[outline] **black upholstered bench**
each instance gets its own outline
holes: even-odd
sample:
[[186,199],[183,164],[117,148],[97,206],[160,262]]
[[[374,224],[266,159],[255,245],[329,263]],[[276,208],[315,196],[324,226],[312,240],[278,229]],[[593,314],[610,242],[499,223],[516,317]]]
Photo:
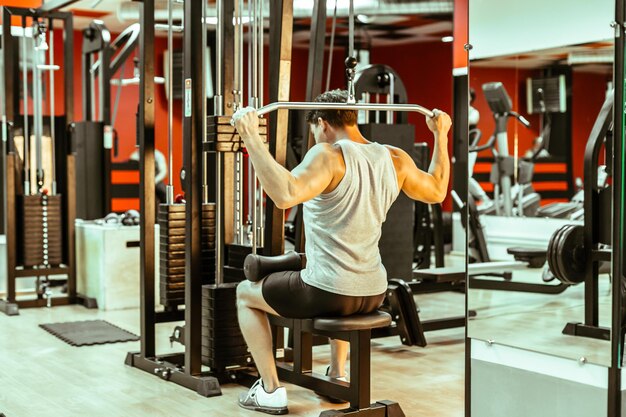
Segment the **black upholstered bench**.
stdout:
[[[350,403],[349,408],[342,410],[328,410],[321,413],[320,417],[350,416],[395,417],[405,416],[398,403],[390,401],[381,401],[371,404],[370,399],[371,376],[370,371],[370,351],[371,329],[390,326],[392,319],[388,313],[378,311],[369,314],[330,318],[292,319],[269,315],[270,323],[279,331],[275,332],[275,342],[283,327],[293,331],[293,365],[277,359],[277,366],[279,378],[284,381],[313,390],[326,396],[345,400]],[[339,381],[312,371],[312,350],[313,334],[346,341],[350,343],[350,382]],[[276,342],[274,348],[276,358]]]
[[[273,328],[274,350],[279,379],[312,390],[324,395],[348,401],[351,405],[345,410],[328,410],[321,413],[320,417],[350,416],[373,417],[405,417],[398,403],[390,401],[380,401],[370,404],[371,377],[370,372],[370,342],[372,329],[387,327],[391,324],[392,318],[388,313],[377,311],[369,314],[340,317],[326,317],[302,319],[295,319],[269,315],[269,320]],[[350,342],[350,382],[343,382],[312,371],[313,334]],[[307,261],[298,254],[292,251],[284,255],[273,257],[267,257],[254,254],[248,255],[244,263],[244,272],[248,280],[257,281],[271,273],[288,270],[301,270]],[[277,349],[285,348],[277,345],[283,340],[284,328],[291,329],[293,337],[293,363],[288,363],[282,358],[276,358]]]

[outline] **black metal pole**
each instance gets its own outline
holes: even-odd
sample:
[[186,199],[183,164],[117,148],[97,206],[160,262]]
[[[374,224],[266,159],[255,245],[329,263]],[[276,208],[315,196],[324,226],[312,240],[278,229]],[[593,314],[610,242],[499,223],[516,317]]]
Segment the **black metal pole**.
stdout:
[[73,18],[71,14],[69,14],[63,19],[64,23],[63,39],[64,43],[64,72],[65,76],[64,91],[66,125],[70,125],[74,120],[74,76],[74,65],[73,61],[74,53],[74,39]]
[[624,0],[617,0],[615,12],[615,42],[614,49],[615,53],[614,66],[614,96],[613,167],[613,197],[612,260],[612,295],[611,366],[609,370],[608,393],[608,416],[613,417],[621,416],[622,401],[621,373],[622,353],[622,319],[621,315],[623,270],[624,252],[623,242],[624,232],[624,226],[623,177],[624,106],[624,89],[625,85],[624,72],[624,48],[626,44],[624,40],[625,33],[624,24],[626,17],[624,5]]
[[155,246],[154,226],[155,222],[155,195],[154,132],[155,118],[154,95],[154,0],[144,0],[140,5],[140,17],[141,29],[139,49],[140,61],[140,72],[142,76],[140,80],[139,121],[140,167],[140,204],[141,216],[140,225],[141,237],[140,252],[141,322],[141,356],[145,358],[155,356],[155,313],[154,306],[155,258],[154,260]]
[[[324,64],[324,58],[326,27],[326,1],[316,0],[314,4],[313,13],[313,19],[311,25],[311,31],[307,71],[307,79],[305,101],[312,102],[322,91],[322,87]],[[300,128],[302,132],[301,160],[314,143],[308,124],[305,122],[303,112],[298,112],[298,126],[295,128]],[[296,251],[300,252],[304,252],[305,244],[305,239],[303,221],[303,206],[299,204],[295,223],[296,227],[295,240]]]
[[197,376],[201,371],[201,314],[202,238],[201,234],[203,168],[202,143],[204,136],[203,103],[206,99],[203,78],[204,72],[203,51],[205,47],[201,33],[205,28],[202,1],[186,1],[184,7],[185,19],[184,42],[184,73],[185,87],[183,131],[183,149],[186,173],[185,177],[186,207],[185,298],[185,373]]

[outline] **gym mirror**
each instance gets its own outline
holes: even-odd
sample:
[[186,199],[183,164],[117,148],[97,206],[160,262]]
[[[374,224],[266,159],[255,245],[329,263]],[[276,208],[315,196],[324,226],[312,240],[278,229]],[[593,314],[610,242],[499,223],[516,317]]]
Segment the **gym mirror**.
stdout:
[[[610,290],[610,242],[611,190],[610,149],[612,118],[613,42],[609,21],[594,34],[586,33],[588,42],[573,42],[560,34],[561,39],[546,40],[535,36],[528,27],[518,43],[478,42],[486,36],[480,22],[488,18],[483,3],[470,1],[470,43],[475,47],[470,53],[469,172],[468,223],[469,235],[468,336],[473,339],[605,366],[610,366],[611,295]],[[539,3],[533,12],[548,15],[562,13],[551,4]],[[575,20],[581,28],[586,14],[579,14]],[[607,9],[605,15],[612,16],[613,5],[605,1]]]

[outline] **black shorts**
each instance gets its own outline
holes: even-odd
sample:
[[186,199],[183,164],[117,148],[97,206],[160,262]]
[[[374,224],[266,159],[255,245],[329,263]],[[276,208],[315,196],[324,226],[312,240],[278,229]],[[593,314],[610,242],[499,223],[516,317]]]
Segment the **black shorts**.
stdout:
[[323,317],[344,316],[369,313],[378,309],[385,298],[385,293],[374,296],[349,296],[332,293],[306,284],[301,278],[300,271],[285,271],[270,274],[263,280],[262,293],[265,300],[280,316],[290,318],[302,318]]

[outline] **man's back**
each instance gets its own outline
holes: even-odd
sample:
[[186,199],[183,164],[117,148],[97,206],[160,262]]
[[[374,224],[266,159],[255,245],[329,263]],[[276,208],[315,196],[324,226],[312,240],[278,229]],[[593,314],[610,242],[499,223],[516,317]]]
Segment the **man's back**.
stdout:
[[387,285],[386,271],[382,264],[378,247],[382,224],[385,220],[387,212],[399,194],[398,180],[390,152],[386,147],[377,143],[358,143],[347,139],[338,141],[330,152],[339,152],[341,157],[337,162],[335,177],[340,179],[332,189],[304,203],[304,220],[306,241],[307,267],[302,274],[302,279],[308,284],[330,292],[353,296],[369,296],[383,293]]

